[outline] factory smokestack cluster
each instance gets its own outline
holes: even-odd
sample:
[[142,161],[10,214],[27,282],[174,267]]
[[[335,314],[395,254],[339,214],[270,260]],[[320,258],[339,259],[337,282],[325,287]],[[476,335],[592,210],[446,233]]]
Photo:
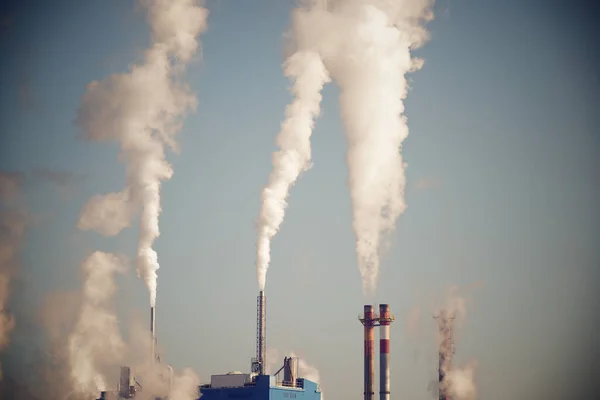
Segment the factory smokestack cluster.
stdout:
[[375,326],[380,326],[380,400],[390,400],[390,369],[389,364],[390,342],[390,325],[394,318],[390,311],[389,304],[381,304],[379,307],[379,315],[376,314],[372,305],[365,305],[363,317],[359,319],[364,327],[364,400],[374,400],[374,386],[375,374],[374,367],[375,363],[374,356],[374,332]]

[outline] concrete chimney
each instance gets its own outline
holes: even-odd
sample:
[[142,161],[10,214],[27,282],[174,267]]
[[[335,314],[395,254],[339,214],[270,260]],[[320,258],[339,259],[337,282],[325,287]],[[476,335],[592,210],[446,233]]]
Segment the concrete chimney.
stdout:
[[380,304],[379,308],[380,312],[379,316],[380,332],[380,400],[390,400],[390,366],[389,362],[390,344],[390,325],[394,318],[390,312],[389,304]]
[[364,315],[360,320],[364,327],[364,400],[373,400],[374,398],[374,335],[375,315],[372,305],[364,305]]

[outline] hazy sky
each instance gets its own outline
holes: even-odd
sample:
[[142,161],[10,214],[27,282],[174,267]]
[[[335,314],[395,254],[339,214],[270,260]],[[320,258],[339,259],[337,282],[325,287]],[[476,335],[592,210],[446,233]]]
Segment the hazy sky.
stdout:
[[[392,327],[392,391],[394,398],[429,399],[428,385],[436,376],[435,324],[430,314],[448,286],[457,284],[469,301],[467,320],[457,334],[456,362],[477,361],[477,385],[482,399],[588,398],[592,377],[600,376],[599,314],[600,250],[600,177],[598,117],[600,74],[595,10],[575,2],[536,1],[441,0],[436,3],[431,41],[417,53],[426,60],[423,70],[410,75],[411,87],[406,103],[410,134],[402,149],[408,165],[407,211],[400,217],[390,251],[383,261],[376,301],[389,303],[397,318]],[[282,72],[283,40],[293,0],[209,0],[208,30],[202,37],[202,56],[191,63],[186,78],[199,99],[198,111],[187,118],[178,138],[181,154],[168,154],[176,173],[163,187],[161,235],[156,244],[161,267],[158,272],[157,329],[165,360],[178,368],[191,366],[205,382],[214,373],[248,369],[255,350],[256,284],[254,222],[258,215],[261,190],[267,182],[274,142],[290,94]],[[6,374],[26,367],[25,348],[34,335],[32,316],[52,293],[77,290],[81,284],[80,264],[92,249],[135,255],[136,229],[127,229],[114,239],[76,230],[79,210],[92,195],[123,189],[125,176],[116,145],[83,141],[74,122],[85,84],[125,70],[140,58],[150,38],[142,9],[131,1],[104,1],[26,1],[3,10],[0,22],[1,83],[0,98],[0,170],[27,173],[26,199],[37,221],[30,231],[11,307],[23,316],[12,348],[5,354]],[[330,400],[362,397],[362,329],[357,317],[364,303],[354,249],[343,135],[335,85],[328,85],[312,140],[314,165],[293,188],[286,218],[272,245],[272,261],[267,278],[268,316],[268,347],[298,354],[320,370],[322,388]],[[117,305],[124,335],[135,317],[147,323],[148,291],[132,269],[119,282]],[[409,316],[421,315],[418,325]]]

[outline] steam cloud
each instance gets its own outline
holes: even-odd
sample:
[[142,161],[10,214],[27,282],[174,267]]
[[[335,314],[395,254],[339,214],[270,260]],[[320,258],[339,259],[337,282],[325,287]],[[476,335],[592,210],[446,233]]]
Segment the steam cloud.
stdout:
[[[18,254],[22,246],[27,222],[27,216],[25,211],[20,204],[20,197],[21,183],[18,175],[8,173],[0,172],[0,351],[6,348],[9,342],[9,336],[15,325],[14,318],[6,309],[10,293],[10,283],[11,279],[19,265]],[[2,370],[0,364],[0,380],[2,380]]]
[[106,376],[103,371],[107,368],[114,368],[120,360],[124,350],[124,344],[121,338],[117,319],[110,305],[110,301],[116,290],[113,278],[114,273],[125,271],[125,260],[112,254],[96,251],[84,261],[83,266],[85,277],[82,295],[82,304],[78,320],[74,330],[70,335],[68,344],[69,358],[73,382],[77,392],[93,395],[102,390],[106,390]]
[[169,398],[175,400],[195,400],[197,397],[198,387],[200,382],[199,379],[191,369],[187,368],[182,371],[181,375],[175,377]]
[[283,220],[289,191],[301,173],[310,168],[311,157],[310,138],[314,124],[314,120],[320,112],[321,90],[330,79],[319,55],[309,48],[301,48],[284,62],[285,75],[293,81],[292,92],[296,99],[286,108],[286,116],[276,140],[280,150],[272,155],[273,170],[270,175],[268,185],[264,189],[262,195],[262,203],[257,227],[258,231],[257,256],[257,275],[260,291],[264,290],[266,281],[266,275],[270,260],[270,244],[273,237],[278,231]]
[[94,81],[89,84],[82,100],[77,119],[87,138],[94,141],[114,140],[120,143],[122,160],[126,163],[127,188],[123,191],[93,198],[83,209],[78,226],[83,229],[93,229],[105,235],[115,235],[130,224],[136,213],[140,211],[139,234],[136,263],[138,273],[144,280],[149,290],[151,306],[155,305],[157,284],[158,256],[152,245],[159,235],[160,193],[161,183],[171,178],[173,171],[165,156],[165,146],[177,151],[174,135],[180,130],[183,116],[190,110],[194,110],[198,101],[182,79],[185,66],[199,49],[197,36],[205,30],[208,11],[193,0],[144,0],[153,36],[153,41],[141,64],[132,66],[128,73],[112,75],[100,82]]
[[270,239],[276,234],[283,219],[288,192],[300,173],[310,165],[310,150],[309,139],[313,125],[313,119],[318,115],[321,89],[331,76],[340,88],[340,106],[349,146],[347,156],[357,257],[365,294],[374,292],[377,284],[382,237],[394,230],[396,220],[405,209],[404,192],[406,181],[404,170],[406,166],[401,155],[401,144],[408,134],[403,101],[407,93],[406,73],[418,70],[424,62],[411,57],[411,50],[420,46],[429,38],[422,24],[434,18],[431,9],[434,0],[310,0],[294,11],[291,32],[293,50],[285,65],[286,75],[294,80],[293,91],[296,99],[288,108],[278,139],[279,151],[273,155],[273,168],[268,185],[263,192],[262,205],[258,226],[257,266],[259,286],[264,289],[266,272],[269,264]]

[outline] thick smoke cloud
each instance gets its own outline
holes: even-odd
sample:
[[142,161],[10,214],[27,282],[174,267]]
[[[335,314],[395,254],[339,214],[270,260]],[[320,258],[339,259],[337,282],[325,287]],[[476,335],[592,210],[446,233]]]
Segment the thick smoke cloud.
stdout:
[[[0,353],[9,343],[9,336],[15,325],[15,319],[6,309],[10,293],[10,283],[19,266],[18,254],[22,246],[28,219],[27,214],[22,205],[21,192],[21,180],[20,175],[0,172]],[[0,380],[2,380],[2,370],[0,364]]]
[[268,185],[264,192],[258,228],[259,232],[257,264],[259,285],[263,290],[268,265],[270,240],[277,231],[282,220],[289,188],[310,162],[309,138],[312,131],[313,120],[318,114],[321,88],[331,77],[340,88],[340,106],[348,143],[347,161],[349,170],[349,184],[353,210],[353,227],[356,238],[356,251],[365,294],[374,293],[377,284],[382,240],[394,230],[396,221],[406,208],[404,197],[406,165],[401,154],[401,144],[409,133],[403,103],[408,87],[405,75],[420,68],[424,61],[412,57],[410,51],[420,46],[429,38],[422,23],[432,19],[432,0],[314,0],[303,2],[303,6],[294,10],[291,29],[291,55],[285,65],[310,54],[311,63],[297,64],[291,75],[286,68],[287,75],[295,78],[294,89],[296,96],[289,108],[279,136],[281,150],[274,157],[274,168]]
[[77,120],[87,138],[94,141],[116,140],[121,146],[121,158],[126,165],[127,186],[124,191],[93,198],[84,208],[78,225],[83,229],[94,229],[105,235],[115,235],[130,224],[135,215],[140,212],[138,245],[136,262],[138,274],[144,279],[150,293],[150,302],[153,307],[156,299],[158,256],[152,246],[159,234],[160,194],[161,183],[171,178],[173,171],[166,158],[165,151],[167,147],[176,150],[175,134],[181,129],[183,115],[196,108],[197,101],[190,89],[181,79],[185,66],[199,49],[197,36],[206,29],[207,10],[192,0],[144,0],[153,37],[152,44],[146,52],[142,63],[131,67],[129,72],[110,76],[102,81],[95,81],[89,84],[81,102]]
[[121,257],[106,253],[95,251],[83,262],[83,270],[85,274],[79,317],[74,330],[70,336],[68,344],[69,358],[74,385],[76,390],[81,393],[96,394],[107,387],[106,370],[115,367],[121,360],[125,346],[120,334],[118,322],[110,301],[116,291],[116,286],[113,279],[115,273],[123,272],[126,268],[126,261]]

